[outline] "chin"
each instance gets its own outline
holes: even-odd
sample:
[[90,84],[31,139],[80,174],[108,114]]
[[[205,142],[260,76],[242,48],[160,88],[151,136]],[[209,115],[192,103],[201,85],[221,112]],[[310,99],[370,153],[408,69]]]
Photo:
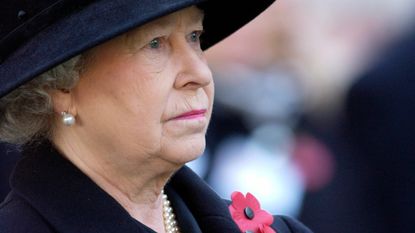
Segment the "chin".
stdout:
[[171,161],[178,164],[182,164],[182,165],[186,163],[194,160],[200,157],[203,153],[205,149],[206,143],[205,139],[203,136],[203,140],[193,140],[189,141],[185,140],[179,143],[174,143],[171,148],[168,156]]

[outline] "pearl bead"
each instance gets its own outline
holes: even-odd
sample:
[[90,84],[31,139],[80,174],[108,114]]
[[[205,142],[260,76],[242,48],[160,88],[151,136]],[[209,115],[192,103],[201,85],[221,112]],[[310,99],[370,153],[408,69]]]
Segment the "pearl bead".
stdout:
[[166,233],[180,233],[174,213],[173,214],[173,209],[170,205],[170,201],[167,199],[167,195],[162,191],[163,205],[163,215],[164,225]]
[[66,112],[62,112],[62,120],[63,124],[67,126],[71,126],[75,124],[75,117],[71,114]]

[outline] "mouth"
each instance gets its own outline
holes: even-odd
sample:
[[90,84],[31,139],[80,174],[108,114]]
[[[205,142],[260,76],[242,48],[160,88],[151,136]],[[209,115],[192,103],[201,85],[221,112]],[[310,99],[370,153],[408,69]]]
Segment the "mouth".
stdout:
[[195,119],[205,117],[205,115],[207,111],[206,109],[201,109],[197,110],[193,110],[188,112],[186,112],[173,118],[172,120],[184,120]]

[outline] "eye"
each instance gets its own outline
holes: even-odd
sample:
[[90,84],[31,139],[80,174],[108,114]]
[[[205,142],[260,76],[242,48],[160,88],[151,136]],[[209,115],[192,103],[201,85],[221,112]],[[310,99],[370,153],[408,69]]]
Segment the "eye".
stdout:
[[161,39],[159,38],[155,38],[151,40],[148,44],[148,46],[152,49],[157,49],[161,47]]
[[193,31],[189,36],[190,41],[196,43],[196,42],[200,42],[200,38],[203,33],[203,31],[199,30],[201,31]]

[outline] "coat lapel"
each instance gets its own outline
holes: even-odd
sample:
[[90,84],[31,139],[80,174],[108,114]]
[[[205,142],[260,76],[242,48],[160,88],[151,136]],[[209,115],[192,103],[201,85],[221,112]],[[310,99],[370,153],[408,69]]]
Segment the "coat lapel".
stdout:
[[11,183],[12,189],[42,215],[55,231],[63,233],[71,233],[75,232],[90,233],[117,233],[121,232],[128,233],[132,232],[137,233],[155,233],[151,229],[133,219],[111,196],[107,194],[101,189],[91,180],[49,145],[42,147],[38,150],[25,157],[17,166],[12,177]]
[[201,179],[192,171],[187,167],[183,167],[173,177],[169,184],[176,191],[186,204],[189,209],[196,220],[202,232],[217,232],[240,233],[240,231],[230,215],[228,208],[228,204],[221,198]]
[[187,205],[182,198],[178,195],[177,191],[173,189],[170,185],[167,185],[165,189],[165,193],[167,194],[170,201],[173,209],[176,216],[176,219],[179,224],[179,225],[181,232],[185,233],[189,232],[194,233],[201,233],[202,231],[199,226],[197,222]]

